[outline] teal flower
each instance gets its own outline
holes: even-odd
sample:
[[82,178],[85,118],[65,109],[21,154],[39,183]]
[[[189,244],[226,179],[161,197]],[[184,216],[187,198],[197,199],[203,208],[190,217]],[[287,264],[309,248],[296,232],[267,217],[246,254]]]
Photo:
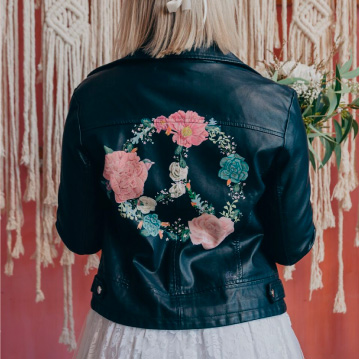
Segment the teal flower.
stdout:
[[155,236],[157,235],[161,225],[161,221],[158,219],[158,215],[154,213],[153,214],[149,214],[145,216],[144,215],[143,224],[143,229],[150,235]]
[[246,179],[248,175],[248,171],[249,167],[245,161],[243,157],[242,157],[236,153],[227,156],[221,159],[220,164],[221,168],[218,173],[218,176],[223,179],[233,181],[231,182],[238,183]]

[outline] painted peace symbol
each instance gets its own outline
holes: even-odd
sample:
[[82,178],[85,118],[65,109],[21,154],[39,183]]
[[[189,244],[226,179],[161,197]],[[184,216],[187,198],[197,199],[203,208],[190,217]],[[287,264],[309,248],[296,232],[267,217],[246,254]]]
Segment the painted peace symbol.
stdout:
[[[102,182],[106,187],[108,198],[113,194],[121,216],[138,222],[137,227],[143,236],[158,236],[167,240],[175,240],[184,242],[190,239],[194,245],[202,244],[204,249],[211,249],[220,244],[228,235],[234,231],[234,223],[240,220],[242,213],[236,206],[240,198],[245,198],[243,191],[244,181],[248,176],[249,167],[244,158],[236,153],[236,144],[231,136],[225,134],[213,118],[207,121],[192,110],[186,112],[179,110],[168,117],[160,116],[151,120],[146,118],[142,119],[140,124],[135,124],[132,130],[133,136],[124,143],[122,151],[115,151],[105,145],[105,163]],[[214,206],[194,191],[188,178],[188,167],[186,161],[190,146],[197,146],[208,140],[217,145],[224,157],[220,160],[218,176],[225,181],[230,190],[229,195],[233,201],[227,201],[218,219]],[[143,195],[145,182],[148,176],[148,171],[154,163],[149,159],[141,159],[137,154],[135,145],[140,141],[144,144],[149,143],[154,144],[153,135],[155,134],[164,133],[168,136],[172,135],[172,141],[178,144],[173,155],[174,160],[169,167],[169,176],[173,182],[171,188],[158,191],[155,198]],[[185,224],[179,218],[172,223],[161,221],[154,210],[159,202],[168,203],[185,194],[191,199],[191,204],[200,214]]]

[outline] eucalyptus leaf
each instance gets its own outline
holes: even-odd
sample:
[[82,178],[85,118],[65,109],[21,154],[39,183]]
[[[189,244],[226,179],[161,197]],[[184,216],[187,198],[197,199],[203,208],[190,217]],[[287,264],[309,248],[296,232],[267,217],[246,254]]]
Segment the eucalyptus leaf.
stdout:
[[345,124],[344,128],[344,132],[342,136],[342,141],[344,141],[348,135],[352,127],[353,121],[353,117],[350,113],[346,111],[345,113],[344,110],[341,114],[343,120]]
[[322,167],[327,163],[331,156],[335,147],[335,145],[334,143],[329,141],[325,138],[324,137],[320,137],[320,141],[321,141],[325,148],[325,153],[324,157],[322,161],[322,164],[320,168]]
[[336,135],[336,141],[339,145],[341,143],[342,137],[342,129],[339,123],[335,120],[333,121]]
[[350,51],[350,57],[348,61],[343,64],[343,66],[341,66],[340,71],[341,75],[347,73],[350,69],[352,65],[353,60],[353,56],[352,49]]
[[308,145],[310,152],[312,152],[315,157],[318,161],[320,166],[322,166],[322,163],[320,158],[313,148],[311,143],[309,142],[311,141],[308,141]]
[[318,134],[318,136],[326,138],[328,141],[335,142],[332,138],[325,133],[321,132],[312,125],[310,124],[307,126]]
[[309,84],[309,81],[303,78],[297,77],[289,77],[287,78],[282,79],[276,82],[280,83],[278,84],[289,85],[293,84],[299,81],[303,81],[305,84]]
[[329,116],[334,112],[337,107],[338,104],[337,97],[334,91],[331,87],[328,88],[327,97],[329,101],[329,107],[328,111],[326,115]]
[[315,170],[316,170],[316,166],[314,156],[312,152],[313,151],[309,151],[309,158],[312,165],[314,169]]
[[354,118],[352,126],[354,131],[354,138],[355,138],[358,132],[358,124],[356,120]]
[[340,102],[341,96],[341,88],[342,90],[341,82],[341,78],[339,68],[337,64],[336,66],[336,76],[334,92],[336,93],[337,99],[337,104],[336,108],[337,108]]
[[278,70],[276,70],[273,75],[271,79],[276,82],[277,82],[278,76]]
[[339,170],[340,166],[341,158],[341,147],[338,143],[338,145],[336,145],[334,149],[336,156],[336,162],[338,170]]
[[359,76],[359,67],[357,68],[356,69],[351,71],[344,74],[343,73],[341,77],[347,79],[351,79]]
[[349,104],[351,105],[358,106],[359,108],[359,97],[355,99]]

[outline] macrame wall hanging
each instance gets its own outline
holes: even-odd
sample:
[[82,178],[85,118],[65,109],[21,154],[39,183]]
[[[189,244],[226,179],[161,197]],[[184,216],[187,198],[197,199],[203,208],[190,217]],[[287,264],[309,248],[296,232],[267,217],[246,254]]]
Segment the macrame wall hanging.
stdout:
[[[63,269],[64,323],[59,342],[66,344],[70,350],[76,349],[72,300],[72,267],[76,256],[64,247],[55,228],[57,201],[57,193],[60,177],[61,143],[62,133],[71,94],[77,85],[96,67],[114,60],[113,48],[121,2],[114,0],[32,0],[22,1],[23,13],[19,14],[17,0],[2,0],[0,4],[1,30],[0,42],[1,56],[0,77],[2,82],[0,88],[0,208],[5,217],[7,253],[4,273],[10,277],[14,272],[14,260],[25,254],[21,232],[24,221],[21,201],[36,201],[35,238],[36,250],[31,256],[35,261],[36,286],[35,301],[40,302],[46,298],[41,288],[41,269],[59,262]],[[254,68],[260,60],[273,61],[273,49],[282,47],[282,60],[298,60],[309,65],[314,57],[319,60],[329,58],[334,40],[340,47],[340,63],[347,61],[351,49],[353,53],[353,68],[357,66],[356,30],[357,26],[356,0],[294,0],[291,24],[287,27],[288,5],[287,0],[282,0],[282,8],[278,14],[275,0],[239,0],[240,10],[244,15],[238,25],[242,39],[241,59]],[[324,259],[324,229],[336,227],[336,219],[332,210],[332,199],[336,199],[339,205],[338,220],[339,233],[338,238],[338,291],[334,301],[334,312],[344,313],[346,309],[343,282],[343,223],[344,213],[352,208],[350,194],[358,185],[358,179],[355,169],[355,142],[352,134],[342,150],[342,161],[334,191],[330,193],[332,159],[323,169],[315,172],[311,167],[310,174],[312,189],[312,200],[317,236],[311,255],[310,300],[313,291],[323,287],[320,264]],[[41,11],[42,44],[35,42],[35,11]],[[90,269],[99,267],[99,256],[95,254],[88,256],[84,270],[87,275]],[[25,194],[22,198],[20,182],[20,165],[26,166],[27,173]],[[43,87],[42,104],[37,104],[35,84],[41,82]],[[19,36],[23,36],[24,62],[19,64]],[[286,280],[292,279],[295,266],[285,267],[284,276]],[[39,125],[43,130],[43,147],[42,156],[39,150]],[[316,152],[323,158],[323,151],[319,141],[313,142]],[[41,59],[36,64],[35,55],[36,46],[41,46]],[[19,15],[23,16],[23,32],[19,34]],[[36,113],[37,108],[42,105],[43,117],[39,120]],[[18,131],[20,120],[25,131],[21,139]],[[359,221],[354,245],[359,246]],[[19,82],[19,66],[23,67],[24,78]],[[19,100],[19,86],[24,88],[24,96]],[[278,17],[282,19],[282,33],[279,34]],[[334,62],[328,62],[328,70],[334,67]],[[23,113],[19,114],[20,100],[23,106]],[[60,258],[57,251],[61,248],[62,254]]]

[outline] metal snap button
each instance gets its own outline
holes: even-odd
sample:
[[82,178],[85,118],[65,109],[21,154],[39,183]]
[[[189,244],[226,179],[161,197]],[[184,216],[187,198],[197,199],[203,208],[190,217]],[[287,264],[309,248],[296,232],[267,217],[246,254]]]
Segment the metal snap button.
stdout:
[[100,285],[97,287],[97,292],[99,295],[102,291],[102,289]]

